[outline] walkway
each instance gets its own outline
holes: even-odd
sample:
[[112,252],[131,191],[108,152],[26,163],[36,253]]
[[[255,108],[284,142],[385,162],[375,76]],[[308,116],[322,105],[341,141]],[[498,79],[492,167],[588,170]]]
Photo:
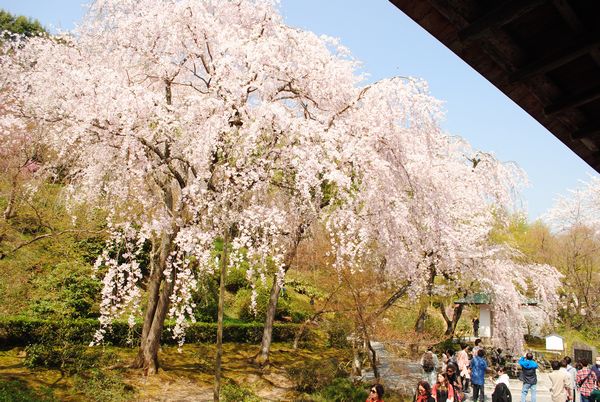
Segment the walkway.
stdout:
[[[383,385],[387,388],[401,391],[402,394],[410,394],[414,393],[417,382],[421,380],[421,368],[419,363],[411,360],[398,357],[386,349],[385,344],[373,341],[371,344],[376,351],[379,363],[379,370]],[[550,382],[547,373],[538,373],[537,395],[536,402],[551,402],[549,390]],[[520,401],[522,383],[516,379],[510,379],[510,388],[514,402]],[[491,401],[491,397],[494,387],[493,381],[490,377],[486,377],[485,393],[486,401]],[[373,382],[374,378],[372,370],[364,373],[363,380],[367,382]],[[467,401],[472,401],[472,395],[468,394]],[[530,393],[526,399],[530,402]]]

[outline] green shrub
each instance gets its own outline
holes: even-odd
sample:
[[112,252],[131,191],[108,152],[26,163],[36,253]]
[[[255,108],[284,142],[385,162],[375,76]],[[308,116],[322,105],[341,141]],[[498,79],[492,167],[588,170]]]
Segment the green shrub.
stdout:
[[350,402],[367,400],[366,399],[369,395],[368,391],[366,391],[364,385],[354,385],[351,380],[347,378],[337,378],[315,395],[315,401],[340,402]]
[[295,379],[295,389],[300,392],[309,393],[313,393],[321,390],[334,381],[334,379],[347,377],[349,373],[345,371],[337,358],[330,358],[328,359],[323,359],[307,361],[299,365],[289,367],[287,370],[289,377]]
[[75,245],[81,256],[84,261],[85,262],[90,265],[94,265],[97,259],[101,254],[105,246],[105,239],[96,236],[80,240],[75,243]]
[[[236,295],[235,307],[239,318],[244,321],[249,322],[264,322],[270,297],[270,289],[261,287],[257,289],[256,306],[256,311],[252,311],[251,304],[251,295],[252,291],[249,289],[241,289]],[[280,297],[276,308],[275,319],[280,320],[291,315],[289,298]]]
[[351,324],[349,322],[339,319],[335,319],[328,322],[327,325],[327,343],[329,347],[339,348],[342,349],[351,347],[348,337],[350,335],[352,328]]
[[452,338],[450,338],[442,341],[434,346],[434,351],[439,355],[443,353],[447,350],[450,349],[456,351],[460,350],[460,346],[458,343],[454,342]]
[[226,277],[225,286],[226,290],[232,293],[236,293],[240,290],[249,288],[250,284],[246,277],[246,273],[248,264],[246,263],[242,263],[241,266],[237,266],[232,269],[228,272]]
[[39,318],[90,318],[99,316],[99,298],[101,285],[100,281],[90,276],[87,267],[68,264],[57,264],[50,275],[40,276],[38,286],[45,292],[45,296],[34,300],[29,307],[29,314]]
[[68,374],[73,374],[96,367],[100,359],[100,351],[88,348],[86,345],[65,343],[61,345],[37,344],[28,345],[25,349],[26,355],[25,362],[25,366],[31,369],[40,368],[49,368],[56,369]]
[[194,312],[195,319],[199,322],[213,322],[217,321],[218,307],[218,281],[212,276],[207,275],[198,282],[198,288],[193,292],[192,297],[193,301],[196,305]]
[[[43,320],[19,316],[0,318],[0,344],[8,346],[24,346],[38,344],[57,346],[57,339],[66,344],[77,344],[88,345],[91,341],[95,332],[99,327],[97,319],[57,320]],[[227,342],[248,343],[259,343],[262,337],[263,329],[263,323],[240,323],[224,322],[223,340]],[[105,337],[105,343],[109,345],[126,346],[139,342],[141,331],[141,322],[136,323],[132,329],[125,321],[115,321]],[[186,333],[186,343],[213,343],[216,339],[217,323],[208,323],[199,322],[191,323]],[[273,342],[292,341],[299,327],[298,324],[276,323],[273,328]],[[176,343],[172,336],[173,322],[166,322],[162,336],[162,344],[172,344]],[[308,329],[304,339],[310,341],[316,337],[313,330]]]
[[121,378],[116,374],[108,373],[98,370],[94,370],[76,377],[76,389],[86,397],[86,400],[98,402],[118,402],[131,401],[135,395],[135,391],[133,387],[123,382]]
[[221,391],[220,398],[225,402],[261,402],[261,399],[257,396],[250,390],[236,384],[232,382],[227,382],[221,387]]

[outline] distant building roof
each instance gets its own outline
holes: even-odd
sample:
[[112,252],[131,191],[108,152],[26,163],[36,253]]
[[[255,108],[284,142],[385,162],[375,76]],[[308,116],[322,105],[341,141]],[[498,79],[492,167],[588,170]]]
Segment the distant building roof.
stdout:
[[455,304],[491,304],[491,297],[488,293],[484,293],[482,292],[480,293],[475,293],[464,297],[455,301]]
[[[478,305],[487,304],[491,304],[492,298],[490,294],[483,292],[471,294],[459,299],[454,302],[456,304],[471,304]],[[524,300],[523,305],[537,305],[539,302],[535,299],[529,298]]]

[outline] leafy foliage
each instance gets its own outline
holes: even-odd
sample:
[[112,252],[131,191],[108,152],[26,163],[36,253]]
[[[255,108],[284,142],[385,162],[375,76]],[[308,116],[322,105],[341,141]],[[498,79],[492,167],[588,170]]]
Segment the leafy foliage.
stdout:
[[61,264],[53,269],[53,273],[49,275],[38,278],[35,282],[42,282],[38,285],[47,291],[45,296],[34,300],[31,305],[30,309],[32,316],[40,318],[89,318],[98,316],[99,291],[101,287],[100,281],[90,275],[83,270],[73,270],[73,264]]
[[250,390],[231,381],[224,384],[221,389],[221,394],[220,396],[224,402],[259,402],[262,400],[257,396]]
[[295,389],[300,392],[311,393],[322,390],[336,379],[347,377],[349,373],[343,368],[341,362],[336,358],[330,358],[328,359],[322,359],[306,361],[302,364],[287,368],[288,375],[295,381]]
[[77,388],[86,398],[86,400],[97,402],[124,402],[133,400],[135,396],[135,390],[129,385],[123,382],[122,377],[117,373],[109,373],[95,369],[76,377],[76,384]]
[[353,402],[366,400],[369,395],[368,391],[365,390],[365,386],[362,384],[357,385],[347,378],[335,378],[332,382],[315,394],[310,396],[313,401],[318,402],[322,401],[333,402]]
[[34,20],[23,16],[16,16],[4,10],[0,9],[0,32],[7,31],[18,34],[29,36],[47,33],[38,20]]
[[[3,317],[0,321],[0,341],[7,346],[38,344],[54,345],[58,342],[64,342],[68,344],[79,344],[88,345],[92,339],[93,335],[99,324],[97,320],[93,319],[61,320],[44,320],[27,317]],[[224,341],[228,342],[251,343],[259,342],[262,336],[263,323],[252,323],[224,322]],[[107,344],[123,346],[130,346],[132,342],[137,344],[141,331],[141,323],[137,322],[132,329],[125,321],[115,321],[105,340]],[[191,343],[214,342],[216,338],[216,323],[207,323],[198,322],[190,324],[185,338]],[[293,339],[298,328],[297,324],[290,324],[275,323],[273,330],[273,340],[278,341],[288,341]],[[166,322],[162,337],[163,341],[167,344],[175,344],[176,340],[172,336],[173,322]],[[309,331],[308,339],[315,338]]]
[[348,348],[351,346],[348,338],[351,333],[352,329],[351,323],[347,321],[340,318],[335,318],[327,323],[327,341],[329,347],[340,348]]
[[[247,289],[240,290],[236,295],[236,308],[239,319],[248,322],[261,322],[265,320],[268,305],[270,296],[269,289],[262,287],[257,288],[256,305],[255,311],[252,310],[251,301],[251,290]],[[289,299],[284,298],[280,298],[277,305],[275,318],[280,320],[285,316],[290,316],[290,304]]]

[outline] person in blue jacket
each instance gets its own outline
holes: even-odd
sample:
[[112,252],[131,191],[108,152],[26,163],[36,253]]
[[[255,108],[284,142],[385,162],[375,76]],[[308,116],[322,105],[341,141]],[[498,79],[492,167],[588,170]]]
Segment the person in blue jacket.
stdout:
[[538,364],[534,361],[532,353],[528,352],[525,356],[523,356],[519,359],[518,363],[521,367],[521,372],[519,376],[519,380],[523,382],[523,385],[521,395],[521,402],[525,402],[527,395],[528,391],[531,390],[531,402],[536,402],[536,395],[537,373]]
[[482,349],[479,349],[476,356],[474,356],[471,362],[471,380],[473,391],[473,402],[477,402],[479,398],[483,402],[485,401],[484,392],[484,386],[485,372],[487,368],[487,362],[484,358],[486,352]]

